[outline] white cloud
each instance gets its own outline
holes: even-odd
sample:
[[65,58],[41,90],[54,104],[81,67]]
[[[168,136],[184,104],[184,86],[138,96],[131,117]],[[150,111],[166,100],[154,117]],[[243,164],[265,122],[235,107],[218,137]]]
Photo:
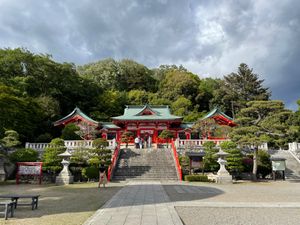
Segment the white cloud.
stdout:
[[82,64],[108,57],[120,58],[131,58],[150,67],[154,67],[163,64],[181,64],[201,76],[215,76],[220,77],[236,70],[241,61],[246,63],[265,80],[265,84],[271,86],[274,98],[284,99],[288,105],[297,105],[292,103],[300,98],[299,92],[295,91],[296,85],[300,83],[300,71],[297,66],[300,55],[300,2],[295,0],[275,0],[271,2],[263,0],[248,1],[218,0],[207,1],[189,0],[185,1],[153,0],[143,1],[135,0],[129,1],[113,0],[88,0],[75,2],[70,0],[60,1],[34,1],[0,0],[0,47],[25,47],[34,52],[52,54],[56,60],[74,62],[78,64]]

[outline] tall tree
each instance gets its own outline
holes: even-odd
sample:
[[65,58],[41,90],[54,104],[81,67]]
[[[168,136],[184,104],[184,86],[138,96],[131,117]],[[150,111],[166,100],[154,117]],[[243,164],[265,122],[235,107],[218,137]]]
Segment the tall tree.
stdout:
[[117,79],[119,72],[119,66],[118,62],[113,59],[109,58],[94,63],[90,63],[82,66],[78,66],[77,69],[80,75],[85,78],[94,82],[100,87],[104,89],[110,88],[111,89],[117,89],[118,87],[118,79]]
[[225,113],[231,115],[233,118],[237,112],[238,113],[241,109],[246,107],[246,103],[250,101],[261,100],[268,100],[271,94],[269,90],[262,85],[265,80],[260,80],[257,74],[253,73],[253,69],[250,69],[245,63],[241,63],[239,67],[237,73],[232,73],[224,77],[223,82],[220,87],[215,93],[214,99],[212,100],[212,104],[221,106]]
[[288,121],[289,127],[288,133],[289,137],[289,142],[300,142],[300,98],[297,102],[298,106],[298,110],[295,112],[293,114],[289,119]]
[[230,135],[232,141],[237,142],[240,146],[253,148],[253,170],[252,172],[254,181],[256,179],[258,162],[257,159],[258,155],[258,147],[264,143],[270,141],[274,140],[283,139],[286,134],[288,129],[288,125],[284,123],[284,117],[291,114],[292,112],[284,109],[284,104],[280,101],[272,100],[274,101],[252,101],[247,103],[247,107],[241,110],[236,120],[239,125],[233,129]]
[[157,90],[156,83],[156,81],[153,77],[152,71],[147,68],[147,67],[132,60],[126,59],[125,59],[119,62],[119,72],[117,76],[118,82],[118,86],[119,90],[124,90],[129,91],[135,89],[144,90],[153,92]]
[[173,64],[174,65],[160,65],[159,68],[157,68],[153,69],[153,77],[159,82],[164,79],[167,73],[170,72],[175,71],[184,72],[188,72],[186,68],[181,65],[179,66],[177,66]]
[[198,93],[198,89],[200,81],[199,77],[196,75],[189,72],[175,71],[171,71],[166,74],[165,79],[161,81],[160,85],[160,89],[159,92],[161,96],[172,101],[176,100],[178,97],[182,96],[188,99],[193,103],[195,103],[195,99]]
[[219,90],[221,83],[222,85],[222,80],[218,78],[217,79],[211,78],[200,79],[199,91],[197,92],[199,92],[196,98],[196,101],[199,106],[199,110],[202,111],[209,111],[212,107],[211,102],[214,97],[216,91],[217,92]]

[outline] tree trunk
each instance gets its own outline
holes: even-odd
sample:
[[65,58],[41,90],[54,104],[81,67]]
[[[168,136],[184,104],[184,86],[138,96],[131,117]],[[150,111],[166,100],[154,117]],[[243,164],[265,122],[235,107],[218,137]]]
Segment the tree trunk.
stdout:
[[253,157],[253,167],[252,176],[252,180],[256,181],[257,179],[257,168],[258,164],[257,160],[258,154],[258,148],[256,147],[254,148]]

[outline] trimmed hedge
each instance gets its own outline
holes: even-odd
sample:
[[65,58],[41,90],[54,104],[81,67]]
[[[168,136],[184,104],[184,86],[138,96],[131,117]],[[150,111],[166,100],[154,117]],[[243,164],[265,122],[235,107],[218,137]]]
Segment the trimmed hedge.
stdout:
[[186,175],[185,177],[185,181],[189,181],[190,182],[194,181],[201,182],[210,182],[210,181],[207,176],[208,175]]

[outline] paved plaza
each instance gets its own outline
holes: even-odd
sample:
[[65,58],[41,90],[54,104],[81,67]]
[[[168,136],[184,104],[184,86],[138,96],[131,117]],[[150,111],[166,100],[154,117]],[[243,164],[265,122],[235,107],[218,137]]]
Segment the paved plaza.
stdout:
[[209,183],[162,182],[156,181],[134,181],[127,184],[86,222],[85,225],[96,225],[108,224],[106,225],[128,224],[133,225],[138,224],[153,225],[157,224],[168,225],[178,224],[195,225],[207,224],[238,225],[264,225],[268,224],[277,225],[285,224],[290,225],[294,225],[299,224],[300,218],[300,183],[283,181],[255,183],[244,183],[225,185],[220,185]]

